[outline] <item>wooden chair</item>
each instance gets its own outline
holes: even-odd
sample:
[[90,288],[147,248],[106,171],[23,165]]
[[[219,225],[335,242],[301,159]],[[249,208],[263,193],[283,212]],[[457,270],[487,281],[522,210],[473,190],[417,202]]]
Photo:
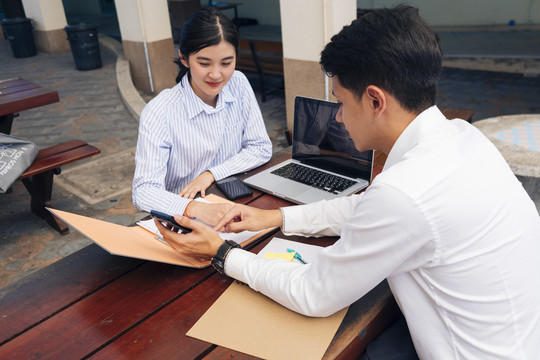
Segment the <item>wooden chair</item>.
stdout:
[[447,119],[452,119],[459,118],[467,121],[472,124],[472,118],[475,113],[475,111],[466,109],[454,108],[440,108],[441,112],[445,115]]
[[[259,78],[259,85],[261,92],[262,102],[266,102],[266,95],[273,92],[284,88],[283,73],[283,56],[282,43],[277,41],[240,39],[237,61],[237,70],[257,73]],[[268,83],[264,78],[270,75],[281,77],[281,82],[278,87],[268,88]]]

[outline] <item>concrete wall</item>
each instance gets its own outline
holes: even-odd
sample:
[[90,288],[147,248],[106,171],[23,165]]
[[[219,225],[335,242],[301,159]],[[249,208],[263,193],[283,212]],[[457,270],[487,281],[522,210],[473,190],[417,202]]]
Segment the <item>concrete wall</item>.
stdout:
[[[433,26],[451,26],[506,25],[513,19],[517,25],[540,24],[540,0],[455,0],[451,1],[439,0],[410,0],[406,2],[419,8],[426,21]],[[238,16],[242,18],[253,18],[258,20],[260,24],[281,25],[279,0],[241,0],[242,5],[238,6]],[[395,0],[357,0],[357,8],[372,9],[383,7],[391,7],[400,2]],[[232,18],[234,13],[231,9],[224,12]],[[203,7],[208,4],[208,0],[200,0]],[[339,2],[344,0],[333,0]],[[287,0],[293,2],[297,0]]]
[[[419,8],[422,15],[431,26],[476,26],[507,25],[512,20],[518,25],[540,24],[540,0],[455,0],[451,1],[435,0],[408,0],[407,3]],[[357,0],[357,8],[370,9],[385,7],[391,7],[398,3],[394,0]]]
[[98,15],[102,12],[100,0],[62,0],[64,6],[65,12],[73,14],[79,14]]
[[[280,14],[280,0],[242,0],[237,2],[242,3],[237,7],[238,11],[238,18],[252,18],[258,20],[259,24],[266,25],[281,25]],[[234,9],[222,11],[232,19],[234,16]],[[208,6],[208,0],[201,0],[201,6]],[[223,0],[218,0],[218,2],[228,2]],[[294,2],[297,0],[288,0]]]

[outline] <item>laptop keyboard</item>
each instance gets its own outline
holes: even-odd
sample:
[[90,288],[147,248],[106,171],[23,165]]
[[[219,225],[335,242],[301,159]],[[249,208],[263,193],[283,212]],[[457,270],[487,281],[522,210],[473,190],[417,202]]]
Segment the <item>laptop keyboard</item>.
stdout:
[[298,164],[294,163],[290,163],[271,172],[271,173],[282,177],[297,181],[304,184],[332,193],[337,194],[352,186],[358,182],[345,178]]

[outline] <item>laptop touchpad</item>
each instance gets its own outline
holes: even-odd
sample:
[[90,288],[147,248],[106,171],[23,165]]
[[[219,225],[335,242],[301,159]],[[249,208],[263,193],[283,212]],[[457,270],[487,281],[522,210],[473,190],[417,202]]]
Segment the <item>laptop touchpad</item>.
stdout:
[[281,194],[287,194],[287,196],[292,196],[300,194],[308,190],[307,188],[306,190],[306,185],[301,184],[290,181],[281,181],[283,182],[278,182],[277,181],[276,186],[274,186],[272,190],[276,193]]

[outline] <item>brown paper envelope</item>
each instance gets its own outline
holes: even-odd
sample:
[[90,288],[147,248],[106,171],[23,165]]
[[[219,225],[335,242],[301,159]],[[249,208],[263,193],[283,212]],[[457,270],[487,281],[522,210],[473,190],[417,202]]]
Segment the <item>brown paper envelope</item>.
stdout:
[[211,343],[265,359],[321,359],[332,340],[346,313],[346,308],[326,318],[316,318],[304,316],[294,312],[282,306],[265,296],[244,285],[233,283],[208,310],[188,332],[186,335]]

